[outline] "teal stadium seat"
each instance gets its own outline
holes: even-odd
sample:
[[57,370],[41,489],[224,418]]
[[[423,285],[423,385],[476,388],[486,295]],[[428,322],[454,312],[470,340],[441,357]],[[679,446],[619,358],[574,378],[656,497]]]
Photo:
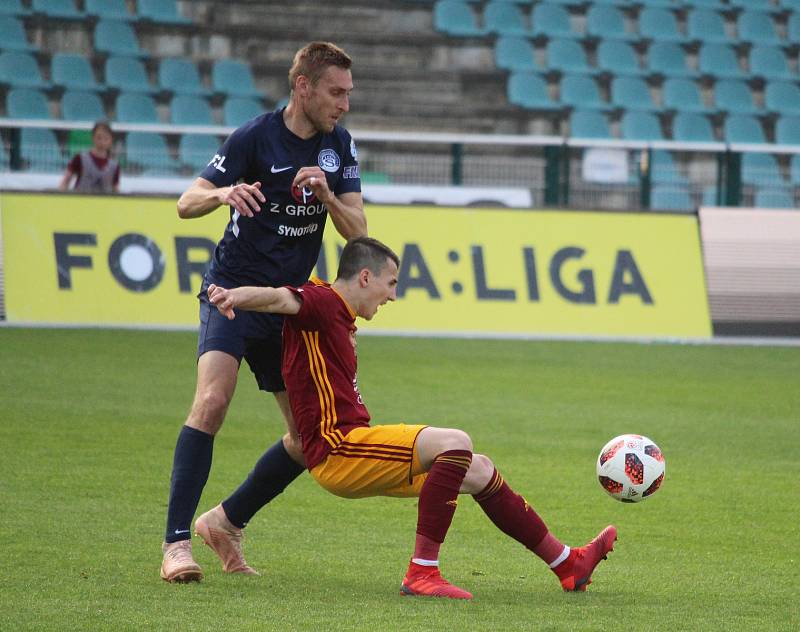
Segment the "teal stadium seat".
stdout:
[[600,5],[596,4],[591,5],[586,15],[586,32],[588,36],[601,40],[606,39],[635,40],[639,38],[631,33],[627,32],[622,14],[616,7],[607,5]]
[[487,34],[487,30],[478,25],[476,15],[468,4],[459,0],[438,0],[434,6],[434,12],[433,21],[435,30],[446,35],[458,37],[479,37]]
[[686,112],[678,111],[673,120],[673,139],[677,141],[690,142],[717,142],[710,120],[702,114],[695,112]]
[[202,96],[210,96],[211,91],[203,86],[198,69],[195,63],[189,59],[183,58],[165,58],[160,63],[158,73],[158,81],[162,91],[178,94],[184,94]]
[[763,128],[756,118],[746,115],[731,115],[725,120],[724,127],[724,140],[730,143],[755,143],[759,144],[767,142]]
[[612,109],[611,104],[601,98],[600,90],[597,83],[591,76],[578,74],[574,75],[570,74],[566,74],[562,76],[560,86],[560,101],[565,105],[574,109],[588,109],[606,112]]
[[570,116],[570,137],[574,138],[589,139],[607,139],[612,137],[608,121],[603,113],[595,110],[574,110]]
[[790,163],[790,182],[796,186],[800,186],[800,154],[796,154],[791,157]]
[[150,132],[129,132],[125,144],[125,155],[128,166],[140,169],[146,174],[156,176],[173,176],[178,170],[179,165],[171,156],[165,140],[162,135]]
[[682,7],[682,3],[677,0],[642,0],[639,4],[644,6],[648,8],[655,8],[678,9]]
[[614,75],[626,75],[641,76],[643,72],[636,54],[632,47],[629,43],[617,40],[609,39],[600,42],[597,49],[597,66],[602,71]]
[[777,143],[785,145],[800,145],[800,115],[782,116],[776,121],[775,128],[775,139]]
[[27,52],[33,52],[39,49],[29,42],[24,26],[18,18],[11,15],[0,15],[0,49],[12,51]]
[[572,29],[568,12],[564,7],[557,4],[549,3],[540,3],[535,6],[531,14],[531,23],[532,21],[531,34],[535,37],[541,37],[549,39],[558,38],[578,38],[582,36]]
[[180,125],[214,125],[215,123],[209,103],[201,97],[190,95],[177,95],[172,100],[170,108],[170,119],[173,124]]
[[123,21],[102,19],[97,22],[94,33],[94,48],[99,53],[111,55],[144,58],[149,58],[150,54],[141,48],[131,24]]
[[690,40],[706,44],[710,43],[725,44],[732,43],[733,40],[728,37],[725,30],[725,23],[723,17],[715,11],[706,9],[692,9],[687,16],[687,35]]
[[639,34],[642,39],[666,42],[684,43],[688,40],[680,31],[675,13],[671,9],[658,6],[653,6],[648,3],[641,11],[639,15]]
[[773,4],[773,0],[727,0],[730,7],[746,10],[753,10],[777,13],[781,13],[783,7],[791,7],[792,3],[791,0],[780,0],[780,6]]
[[651,210],[669,211],[690,212],[694,211],[695,206],[687,187],[674,184],[655,184],[651,190],[650,206]]
[[65,166],[65,161],[54,132],[50,129],[30,128],[21,128],[20,133],[20,156],[23,162],[23,168],[30,171],[41,172],[61,172]]
[[800,116],[800,88],[794,83],[775,81],[766,84],[764,92],[764,100],[766,109],[771,113],[785,115]]
[[737,25],[738,35],[740,40],[746,42],[763,45],[780,45],[785,42],[777,33],[775,24],[772,16],[765,12],[746,10],[741,13],[737,20]]
[[793,81],[798,80],[798,75],[791,71],[787,62],[786,56],[779,47],[755,45],[751,49],[749,55],[749,60],[750,74],[757,77],[767,80],[782,79],[780,80]]
[[651,150],[650,174],[652,183],[688,186],[689,182],[686,176],[682,173],[677,165],[671,152],[664,150]]
[[215,62],[212,67],[211,72],[212,87],[214,92],[231,96],[258,98],[263,98],[262,93],[256,88],[252,73],[248,64],[242,61],[233,59],[228,59]]
[[26,87],[40,89],[51,89],[52,83],[43,80],[39,67],[33,56],[27,53],[19,52],[4,52],[0,54],[0,84],[5,84],[14,87]]
[[149,80],[143,63],[139,59],[124,57],[109,57],[105,63],[105,73],[106,85],[110,88],[123,92],[132,92],[148,94],[154,94],[156,90]]
[[22,4],[21,0],[3,0],[0,4],[0,15],[25,16],[31,15],[32,11],[27,7]]
[[248,121],[265,112],[261,104],[254,99],[238,97],[231,97],[226,100],[223,107],[223,115],[224,125],[234,127],[238,127]]
[[668,78],[663,82],[662,89],[663,105],[665,109],[670,110],[686,112],[694,112],[707,114],[712,112],[712,108],[707,107],[703,102],[702,96],[698,85],[693,80],[682,78]]
[[714,91],[714,96],[716,108],[721,112],[758,115],[763,113],[763,109],[757,106],[754,102],[753,95],[747,84],[743,80],[726,79],[722,79],[715,84]]
[[104,91],[104,87],[97,82],[88,59],[82,55],[62,53],[55,53],[52,58],[51,71],[53,83],[67,89],[96,92]]
[[689,0],[683,3],[683,4],[689,7],[696,7],[711,10],[725,10],[729,8],[724,2],[726,0]]
[[755,153],[747,152],[742,154],[741,171],[741,179],[743,184],[754,186],[767,186],[784,185],[785,181],[782,175],[777,161],[773,155],[764,153]]
[[8,91],[6,98],[6,111],[9,118],[16,119],[52,119],[47,98],[43,93],[37,90],[29,88],[14,88]]
[[207,166],[218,150],[220,146],[218,139],[214,136],[202,134],[186,134],[180,137],[178,151],[179,159],[182,164],[197,173]]
[[723,44],[710,43],[701,46],[698,56],[698,68],[701,74],[719,79],[723,78],[740,79],[746,78],[742,70],[733,48]]
[[484,25],[487,31],[501,35],[526,35],[530,33],[525,23],[523,14],[517,5],[506,1],[498,0],[493,0],[485,6],[483,15],[484,19]]
[[611,103],[618,108],[629,111],[636,110],[655,112],[661,112],[662,108],[656,104],[648,86],[643,79],[636,77],[632,77],[618,76],[612,80],[611,87]]
[[639,140],[643,141],[662,140],[664,137],[658,117],[654,113],[639,111],[628,111],[623,114],[621,124],[622,138],[628,140]]
[[10,159],[9,154],[4,144],[0,138],[0,171],[8,171],[10,168]]
[[33,0],[32,5],[32,10],[34,14],[41,14],[49,18],[65,19],[70,20],[84,20],[86,16],[85,12],[77,10],[74,0]]
[[787,33],[787,40],[790,42],[796,42],[800,41],[800,8],[797,8],[788,18],[786,27]]
[[134,21],[138,18],[128,11],[126,0],[86,0],[85,5],[85,12],[90,16],[100,19],[108,19],[124,21]]
[[781,188],[758,188],[755,193],[754,198],[754,206],[758,208],[777,209],[791,209],[795,208],[795,203],[791,190],[785,187]]
[[650,73],[657,76],[693,78],[699,77],[699,73],[689,67],[686,53],[680,45],[674,42],[653,42],[648,51],[648,69]]
[[173,25],[187,25],[192,24],[191,20],[180,13],[175,0],[137,0],[138,15],[140,19],[147,20],[157,23]]
[[573,40],[559,39],[552,39],[547,44],[546,48],[547,66],[548,70],[552,70],[564,73],[579,73],[592,74],[596,73],[596,69],[590,66],[585,52],[581,44]]
[[547,84],[543,78],[536,73],[528,72],[515,72],[510,75],[507,86],[507,95],[509,103],[529,110],[540,111],[557,111],[561,109],[561,105],[553,100],[549,95]]
[[497,39],[495,46],[495,63],[498,68],[509,71],[542,71],[535,58],[535,51],[531,43],[526,38],[511,36],[504,36]]
[[154,101],[149,95],[137,93],[121,93],[118,97],[116,103],[116,120],[120,122],[129,123],[160,123]]
[[76,121],[92,121],[105,120],[107,117],[102,103],[98,95],[92,92],[88,92],[75,90],[66,90],[62,96],[61,105],[62,116],[65,120]]

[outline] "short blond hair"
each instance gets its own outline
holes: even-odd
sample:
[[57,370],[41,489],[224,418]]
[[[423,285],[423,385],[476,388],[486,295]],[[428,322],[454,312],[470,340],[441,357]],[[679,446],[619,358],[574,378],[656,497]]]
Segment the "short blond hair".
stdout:
[[335,66],[347,70],[351,68],[352,60],[341,48],[332,43],[318,41],[307,44],[295,54],[292,66],[289,71],[288,76],[290,90],[294,89],[297,78],[302,75],[307,77],[312,85],[316,85],[325,70],[330,66]]

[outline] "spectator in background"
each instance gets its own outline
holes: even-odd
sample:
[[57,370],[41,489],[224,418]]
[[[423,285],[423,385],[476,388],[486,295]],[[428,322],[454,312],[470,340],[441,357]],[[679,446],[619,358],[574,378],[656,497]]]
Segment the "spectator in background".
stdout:
[[73,156],[59,185],[60,190],[68,190],[72,177],[76,178],[74,190],[83,193],[118,193],[120,171],[118,162],[111,157],[111,149],[113,142],[113,135],[109,124],[105,122],[97,122],[92,129],[92,147]]

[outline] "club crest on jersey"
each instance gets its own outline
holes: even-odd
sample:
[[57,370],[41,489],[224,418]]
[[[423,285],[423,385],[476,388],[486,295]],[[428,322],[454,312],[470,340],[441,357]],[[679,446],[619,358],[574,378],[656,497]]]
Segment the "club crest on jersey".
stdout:
[[331,149],[323,149],[318,156],[318,166],[326,172],[334,173],[339,169],[341,162],[337,153]]
[[302,189],[296,186],[291,186],[291,194],[294,200],[299,204],[312,204],[316,199],[315,194],[311,188],[307,186],[303,187]]

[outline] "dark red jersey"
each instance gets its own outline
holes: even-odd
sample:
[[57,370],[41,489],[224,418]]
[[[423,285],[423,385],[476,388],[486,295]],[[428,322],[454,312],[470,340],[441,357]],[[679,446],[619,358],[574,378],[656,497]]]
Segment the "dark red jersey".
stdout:
[[368,426],[370,417],[357,387],[357,373],[355,313],[341,296],[330,285],[314,280],[298,288],[288,287],[303,301],[299,313],[284,319],[282,372],[295,422],[300,435],[307,468],[311,470],[323,460],[332,449],[338,446],[348,432],[357,426]]

